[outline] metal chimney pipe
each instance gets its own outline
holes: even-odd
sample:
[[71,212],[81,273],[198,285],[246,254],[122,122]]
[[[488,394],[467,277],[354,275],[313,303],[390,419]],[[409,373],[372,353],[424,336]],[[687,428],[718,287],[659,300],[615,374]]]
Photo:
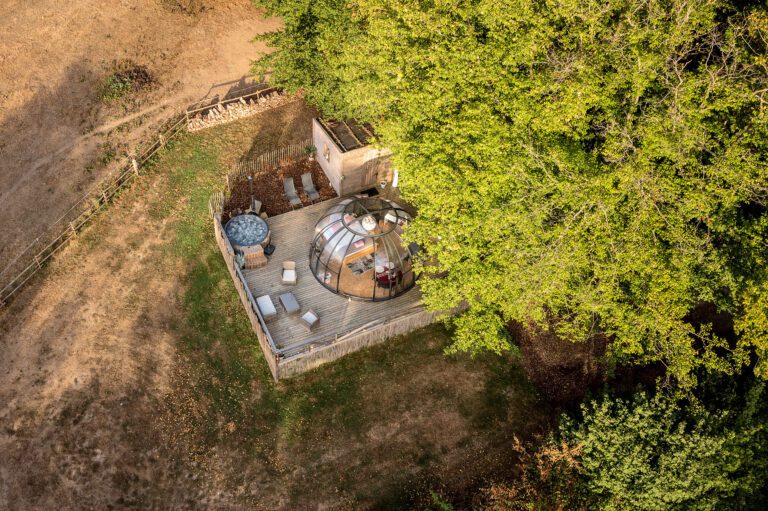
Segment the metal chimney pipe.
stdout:
[[247,178],[249,184],[250,202],[250,210],[255,211],[254,205],[253,184],[253,178],[250,174]]

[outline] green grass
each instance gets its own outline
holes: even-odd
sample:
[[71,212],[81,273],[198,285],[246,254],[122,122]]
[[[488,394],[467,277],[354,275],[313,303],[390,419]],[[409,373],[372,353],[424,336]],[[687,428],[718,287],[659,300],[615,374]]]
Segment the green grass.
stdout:
[[100,94],[102,101],[109,102],[118,100],[127,96],[133,91],[133,85],[130,78],[119,73],[112,73],[105,78],[101,86],[101,90]]

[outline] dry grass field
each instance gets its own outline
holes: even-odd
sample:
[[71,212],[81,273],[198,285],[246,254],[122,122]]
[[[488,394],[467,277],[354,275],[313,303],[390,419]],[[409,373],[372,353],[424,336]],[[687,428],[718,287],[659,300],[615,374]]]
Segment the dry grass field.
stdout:
[[[0,225],[0,271],[115,165],[117,160],[135,145],[136,141],[180,108],[207,95],[214,95],[228,86],[215,86],[248,75],[250,62],[265,50],[264,46],[250,42],[255,34],[277,28],[278,20],[268,20],[247,0],[43,0],[3,0],[0,21]],[[135,68],[142,70],[144,79],[128,83],[114,80],[115,74]]]
[[223,185],[226,166],[247,154],[256,154],[308,137],[313,112],[299,102],[245,120],[177,139],[133,187],[125,192],[0,315],[0,510],[126,509],[409,509],[421,506],[434,488],[452,496],[468,495],[482,480],[510,470],[512,436],[530,434],[551,414],[532,391],[516,361],[490,355],[476,359],[443,355],[449,337],[440,325],[353,355],[290,381],[273,383],[212,236],[207,211],[208,194]]

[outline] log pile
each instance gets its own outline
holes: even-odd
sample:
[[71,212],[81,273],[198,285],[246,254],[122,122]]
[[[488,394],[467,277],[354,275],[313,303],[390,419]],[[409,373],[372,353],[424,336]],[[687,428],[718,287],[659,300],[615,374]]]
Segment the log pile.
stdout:
[[188,125],[188,131],[192,132],[227,123],[253,115],[263,111],[281,106],[295,101],[300,98],[295,95],[282,94],[275,91],[256,98],[246,100],[241,98],[226,105],[219,104],[214,106],[205,112],[189,118]]

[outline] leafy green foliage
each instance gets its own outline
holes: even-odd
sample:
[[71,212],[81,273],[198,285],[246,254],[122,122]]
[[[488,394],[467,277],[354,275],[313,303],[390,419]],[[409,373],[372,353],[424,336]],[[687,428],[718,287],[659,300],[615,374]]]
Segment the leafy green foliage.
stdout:
[[758,382],[741,394],[734,388],[718,389],[716,402],[689,404],[681,403],[667,393],[651,397],[639,392],[631,402],[607,396],[583,404],[578,420],[563,415],[559,437],[550,439],[533,452],[518,445],[522,469],[521,474],[509,484],[492,486],[484,491],[484,498],[490,510],[557,509],[651,510],[698,509],[759,509],[768,488],[768,411],[765,398],[765,385]]
[[[426,305],[437,310],[468,303],[468,312],[456,320],[456,348],[503,350],[510,345],[498,328],[512,320],[533,320],[576,342],[601,333],[610,336],[613,359],[620,362],[662,362],[683,387],[695,386],[694,368],[702,365],[730,374],[748,362],[748,354],[755,349],[760,359],[757,371],[766,376],[768,275],[765,264],[768,118],[764,98],[768,85],[768,19],[762,6],[743,12],[728,1],[533,0],[361,0],[351,3],[334,0],[259,0],[271,13],[283,16],[285,28],[267,38],[277,49],[259,65],[275,67],[274,79],[291,90],[300,89],[329,116],[354,117],[372,122],[384,144],[393,150],[404,197],[420,210],[407,235],[429,251],[430,266],[420,268]],[[705,327],[695,328],[683,319],[694,305],[706,301],[736,316],[741,342],[734,347]]]
[[345,8],[344,3],[337,0],[257,0],[257,4],[265,8],[270,15],[278,15],[283,19],[284,29],[256,37],[279,49],[276,53],[267,54],[256,64],[255,71],[263,73],[270,69],[273,73],[271,79],[293,91],[303,89],[308,101],[315,104],[323,104],[326,109],[340,110],[344,108],[344,99],[337,93],[342,81],[335,76],[336,69],[328,64],[327,57],[341,57],[346,41],[363,36],[357,24],[352,22],[351,12]]
[[107,76],[102,85],[101,95],[102,101],[113,101],[121,98],[129,94],[132,90],[132,83],[128,77],[118,73],[114,73]]
[[565,421],[562,428],[564,442],[582,447],[579,458],[585,489],[601,509],[744,509],[749,502],[756,503],[755,496],[765,484],[768,476],[765,397],[764,384],[759,384],[752,388],[741,409],[711,412],[704,409],[684,408],[672,398],[663,394],[652,398],[639,393],[632,403],[611,399],[596,400],[582,407],[584,422]]

